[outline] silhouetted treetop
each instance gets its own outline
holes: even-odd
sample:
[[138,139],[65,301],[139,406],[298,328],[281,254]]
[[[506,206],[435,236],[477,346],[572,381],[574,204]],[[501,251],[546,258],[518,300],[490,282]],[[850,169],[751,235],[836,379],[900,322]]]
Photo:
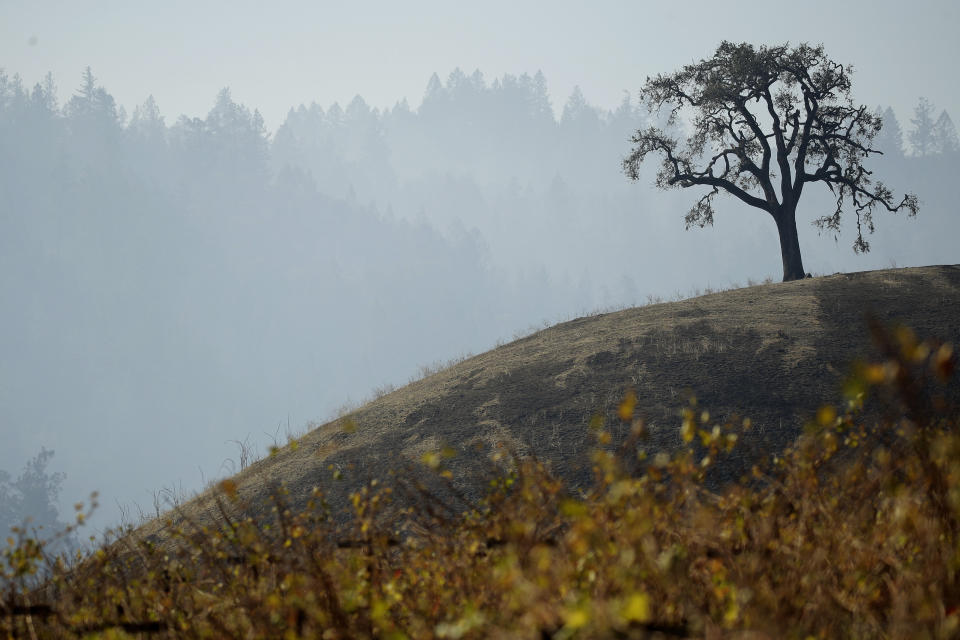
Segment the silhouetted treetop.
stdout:
[[636,145],[623,162],[624,171],[631,179],[638,179],[640,163],[651,153],[663,157],[656,183],[662,188],[705,186],[711,190],[694,204],[686,217],[687,226],[713,224],[713,198],[722,190],[773,216],[779,231],[785,281],[805,277],[796,230],[796,207],[806,183],[824,182],[836,198],[836,211],[815,221],[820,228],[838,231],[844,202],[852,203],[857,223],[856,252],[870,249],[863,236],[863,228],[873,231],[873,211],[877,206],[892,211],[907,210],[912,216],[917,210],[917,197],[908,194],[896,202],[891,191],[862,166],[867,155],[880,153],[871,146],[883,123],[878,115],[851,100],[851,68],[828,59],[822,47],[809,45],[761,47],[723,42],[712,57],[684,67],[679,72],[648,78],[641,96],[651,110],[668,109],[668,126],[687,114],[693,132],[683,140],[655,125],[637,132],[632,141]]

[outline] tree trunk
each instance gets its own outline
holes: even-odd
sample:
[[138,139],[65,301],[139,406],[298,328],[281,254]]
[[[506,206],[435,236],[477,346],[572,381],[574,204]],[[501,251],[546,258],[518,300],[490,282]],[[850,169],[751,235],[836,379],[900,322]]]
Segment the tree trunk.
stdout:
[[777,224],[780,242],[783,266],[783,282],[802,279],[806,276],[803,265],[799,245],[795,217],[795,210],[783,207],[775,218]]

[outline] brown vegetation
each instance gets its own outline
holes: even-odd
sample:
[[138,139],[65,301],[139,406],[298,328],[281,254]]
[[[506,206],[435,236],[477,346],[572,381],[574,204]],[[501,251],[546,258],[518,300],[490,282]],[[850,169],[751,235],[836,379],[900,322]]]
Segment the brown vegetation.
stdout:
[[[386,396],[340,423],[328,425],[149,527],[119,532],[118,539],[72,565],[50,560],[42,587],[30,579],[46,562],[42,546],[22,537],[3,551],[0,631],[11,637],[348,638],[359,637],[710,637],[953,637],[960,632],[960,413],[957,409],[956,353],[948,341],[918,340],[910,329],[887,330],[877,321],[873,332],[880,356],[855,366],[840,394],[825,383],[800,438],[793,424],[784,430],[775,456],[738,456],[758,432],[758,421],[734,417],[737,398],[749,414],[763,390],[744,388],[742,396],[724,397],[721,410],[704,398],[678,395],[670,424],[653,425],[642,381],[615,384],[611,409],[581,422],[582,444],[569,443],[570,456],[583,449],[592,482],[582,482],[545,456],[520,455],[507,438],[484,467],[437,439],[418,453],[418,469],[391,476],[385,463],[365,470],[383,477],[351,481],[359,467],[340,469],[346,480],[311,474],[296,456],[318,442],[349,447],[364,429],[363,419],[402,405],[428,421],[429,394],[418,404],[408,388]],[[590,320],[575,321],[500,348],[500,359],[480,356],[416,384],[457,399],[465,381],[499,380],[501,406],[511,387],[544,389],[564,380],[570,393],[584,387],[581,365],[593,374],[628,359],[632,344],[653,363],[664,350],[690,367],[714,354],[730,354],[736,330],[756,332],[756,352],[739,352],[739,359],[765,352],[767,389],[776,388],[778,370],[806,383],[822,348],[858,343],[856,323],[841,311],[869,298],[881,320],[886,301],[896,313],[934,308],[918,318],[921,334],[956,332],[957,267],[847,275],[735,292],[669,305],[676,319],[672,326],[658,316],[668,304],[594,318],[591,332],[579,334]],[[556,339],[569,348],[561,370],[546,369],[546,383],[509,374],[530,366],[530,354]],[[774,309],[816,308],[820,330],[782,324]],[[350,485],[349,517],[338,517],[331,489]],[[708,337],[681,329],[706,318],[727,323]],[[485,478],[485,495],[458,476],[469,471]],[[735,308],[752,304],[754,324],[738,324]],[[786,328],[793,333],[770,346],[762,340]],[[636,328],[619,336],[612,330],[617,322]],[[269,481],[270,464],[286,472]],[[338,454],[323,450],[324,463]],[[732,317],[718,315],[729,304]]]

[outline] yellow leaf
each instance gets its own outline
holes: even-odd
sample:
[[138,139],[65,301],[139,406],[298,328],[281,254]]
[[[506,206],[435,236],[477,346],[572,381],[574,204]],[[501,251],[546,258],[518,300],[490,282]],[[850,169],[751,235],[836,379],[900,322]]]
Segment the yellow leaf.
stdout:
[[638,592],[631,595],[628,599],[621,613],[625,620],[630,622],[647,623],[651,618],[650,597],[645,593]]
[[914,362],[919,363],[923,362],[931,353],[930,345],[925,342],[920,342],[912,351],[911,355]]
[[384,600],[378,598],[374,600],[371,610],[371,616],[374,620],[379,621],[384,620],[389,613],[389,604]]
[[735,599],[731,599],[724,614],[724,622],[727,627],[732,626],[738,619],[740,614],[739,605]]
[[441,458],[440,454],[434,451],[428,451],[422,455],[421,462],[427,466],[432,469],[436,469],[440,466],[441,462]]
[[825,427],[834,424],[836,417],[836,411],[831,405],[824,405],[817,411],[817,421],[820,425]]
[[573,499],[568,499],[561,502],[560,507],[561,512],[565,517],[578,518],[584,516],[588,513],[587,507],[582,503]]
[[587,608],[582,606],[578,608],[568,612],[566,616],[566,627],[570,629],[578,629],[587,625],[590,620],[590,615]]
[[866,367],[865,372],[865,377],[868,382],[872,384],[879,384],[885,381],[885,371],[883,365],[877,364]]
[[637,401],[636,393],[632,390],[628,390],[618,408],[618,414],[621,420],[625,422],[632,420]]

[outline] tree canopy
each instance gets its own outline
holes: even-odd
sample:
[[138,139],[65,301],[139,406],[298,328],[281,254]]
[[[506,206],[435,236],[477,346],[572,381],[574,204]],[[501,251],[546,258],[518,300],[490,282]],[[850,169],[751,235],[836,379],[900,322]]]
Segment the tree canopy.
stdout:
[[[871,146],[882,125],[881,117],[864,106],[856,106],[851,97],[851,68],[828,59],[822,46],[754,46],[747,43],[736,44],[723,41],[711,58],[683,67],[679,72],[648,78],[640,96],[652,111],[668,110],[667,128],[653,126],[637,131],[632,140],[634,147],[622,163],[629,178],[638,180],[641,163],[652,153],[663,158],[655,183],[662,188],[710,187],[709,191],[696,202],[686,216],[686,226],[713,224],[713,198],[722,190],[773,216],[779,232],[785,282],[805,276],[796,229],[796,206],[807,183],[823,182],[836,198],[836,209],[814,221],[820,228],[839,232],[844,203],[851,203],[856,216],[857,236],[852,246],[857,253],[870,250],[862,230],[874,231],[873,212],[878,207],[894,212],[904,209],[914,216],[919,208],[916,196],[907,194],[897,201],[890,190],[862,164],[869,155],[881,153]],[[673,126],[684,116],[689,116],[690,132],[682,141]]]
[[0,470],[0,533],[5,537],[9,536],[12,527],[21,527],[28,533],[37,530],[44,531],[41,537],[48,538],[59,534],[56,544],[68,549],[74,543],[73,536],[66,533],[67,526],[60,519],[57,503],[65,476],[62,472],[51,473],[47,471],[47,465],[55,453],[51,450],[43,448],[36,456],[26,463],[20,475],[14,480],[5,470]]

